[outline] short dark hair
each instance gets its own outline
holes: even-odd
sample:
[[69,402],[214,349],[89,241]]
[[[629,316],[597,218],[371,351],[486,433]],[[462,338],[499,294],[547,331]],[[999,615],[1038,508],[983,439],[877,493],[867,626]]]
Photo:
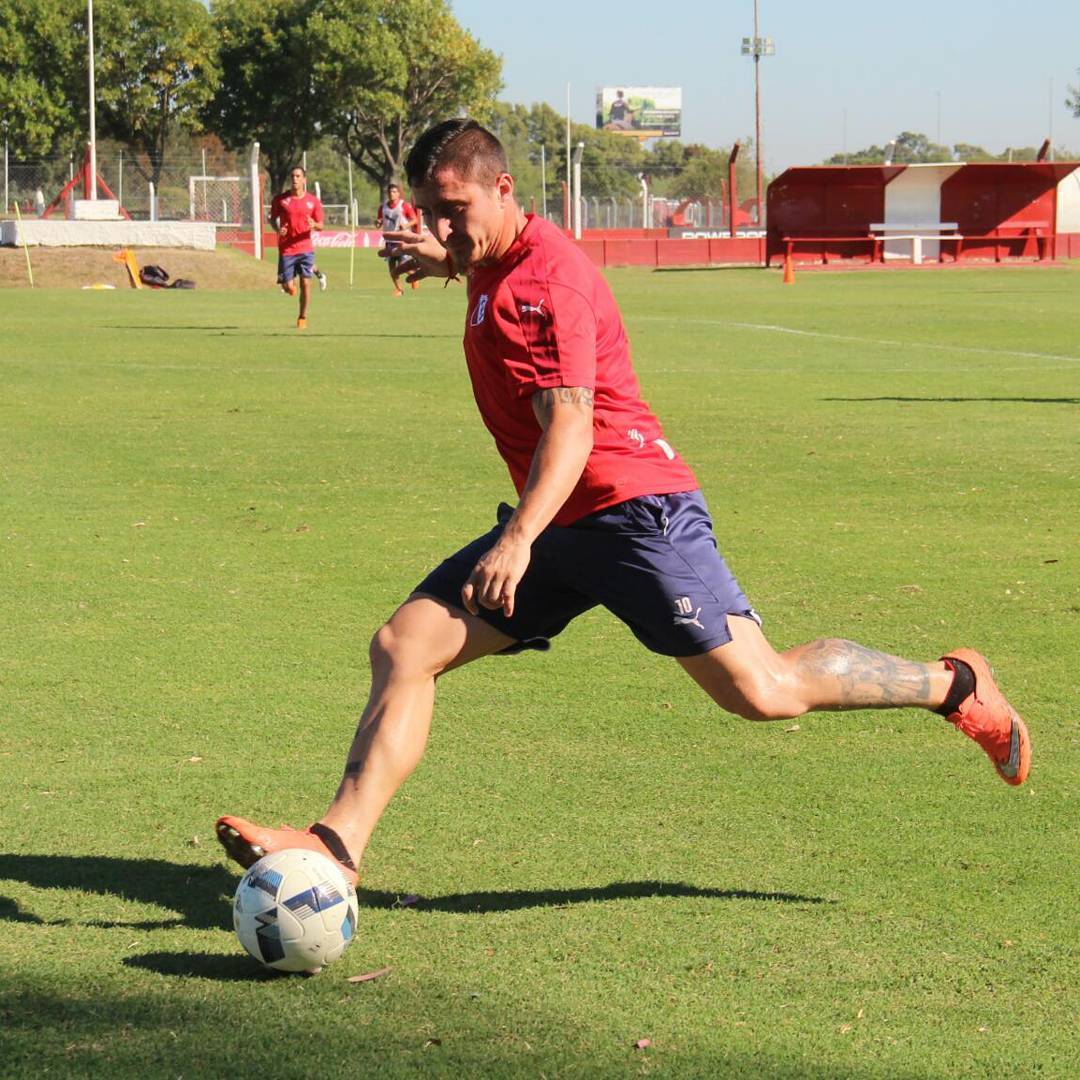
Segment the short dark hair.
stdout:
[[463,179],[483,183],[493,183],[500,174],[509,170],[506,152],[498,138],[474,120],[455,117],[429,129],[415,143],[405,163],[405,171],[410,185],[414,186],[429,181],[440,169],[451,169]]
[[300,171],[306,178],[306,168],[299,164],[295,164],[290,170],[290,174],[296,171]]

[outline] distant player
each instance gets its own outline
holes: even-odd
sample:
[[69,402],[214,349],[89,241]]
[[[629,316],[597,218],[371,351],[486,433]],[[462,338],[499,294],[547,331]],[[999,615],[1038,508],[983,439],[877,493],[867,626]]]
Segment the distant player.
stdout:
[[297,294],[296,277],[300,280],[297,329],[305,329],[312,277],[319,277],[321,287],[325,289],[325,276],[316,269],[312,233],[323,229],[323,208],[319,197],[307,191],[306,169],[298,165],[290,173],[291,190],[276,195],[271,204],[269,220],[277,230],[279,238],[278,281],[283,291],[292,296]]
[[[646,649],[671,658],[721,709],[755,721],[786,719],[814,711],[917,708],[927,712],[926,732],[943,717],[984,750],[1004,782],[1019,786],[1028,776],[1031,751],[1027,727],[998,688],[986,658],[968,647],[952,650],[936,661],[914,662],[840,638],[821,638],[777,652],[765,637],[760,620],[717,548],[708,508],[690,467],[667,440],[658,419],[642,399],[620,313],[604,276],[562,230],[520,207],[502,143],[473,121],[454,118],[424,133],[407,157],[406,173],[431,233],[396,233],[409,275],[468,279],[463,348],[476,404],[512,477],[518,504],[499,506],[494,526],[429,572],[374,636],[369,653],[372,686],[335,795],[324,815],[305,830],[273,829],[231,815],[218,819],[217,835],[231,857],[245,866],[281,848],[310,848],[336,860],[354,882],[370,835],[391,798],[421,759],[429,735],[438,680],[443,674],[484,657],[545,648],[574,618],[600,604],[622,620]],[[841,792],[848,779],[830,771],[827,741],[821,740],[821,783]],[[754,437],[729,418],[717,417],[715,436],[732,442]],[[737,783],[740,761],[734,760],[719,781]],[[651,822],[629,815],[628,829],[648,829]],[[599,674],[597,694],[614,693]],[[693,733],[693,745],[709,737],[704,731]],[[722,725],[710,737],[723,742]]]
[[[419,217],[414,207],[403,199],[400,187],[395,183],[390,183],[387,188],[387,199],[379,208],[376,220],[376,227],[386,232],[419,231],[420,227]],[[402,296],[399,280],[405,270],[401,256],[389,255],[386,260],[393,284],[395,296]],[[385,250],[392,251],[400,247],[400,242],[386,241],[384,245]],[[412,281],[411,288],[419,288],[419,281]]]

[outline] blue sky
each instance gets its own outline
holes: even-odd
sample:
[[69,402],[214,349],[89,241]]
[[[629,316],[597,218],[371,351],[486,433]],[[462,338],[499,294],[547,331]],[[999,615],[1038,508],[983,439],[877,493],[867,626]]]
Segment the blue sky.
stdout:
[[[870,0],[759,0],[760,35],[774,38],[777,54],[761,60],[763,143],[768,170],[819,162],[834,153],[886,142],[904,129],[925,133],[932,141],[976,143],[995,153],[1009,146],[1036,146],[1052,132],[1054,143],[1080,153],[1080,122],[1064,105],[1068,84],[1080,85],[1080,0],[907,0],[892,4]],[[724,147],[754,132],[754,61],[740,55],[741,37],[753,35],[753,0],[682,0],[676,3],[627,1],[553,0],[511,5],[493,0],[449,0],[457,20],[485,45],[503,57],[504,99],[526,104],[545,101],[564,114],[569,81],[573,121],[592,124],[596,87],[621,85],[681,86],[683,90],[683,141]]]

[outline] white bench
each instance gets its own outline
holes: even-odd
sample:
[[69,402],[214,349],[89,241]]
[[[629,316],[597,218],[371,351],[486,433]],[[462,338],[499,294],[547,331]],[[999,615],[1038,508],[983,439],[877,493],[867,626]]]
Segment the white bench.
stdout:
[[[959,242],[963,238],[956,233],[958,222],[901,222],[899,223],[873,223],[868,226],[872,233],[881,233],[882,241],[907,240],[911,241],[911,253],[912,263],[917,265],[923,263],[923,241],[955,240]],[[885,254],[883,244],[881,257],[884,262]]]

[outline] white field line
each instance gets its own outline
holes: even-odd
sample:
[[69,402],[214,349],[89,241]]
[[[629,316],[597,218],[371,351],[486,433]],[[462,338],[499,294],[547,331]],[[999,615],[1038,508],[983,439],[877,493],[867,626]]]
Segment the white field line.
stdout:
[[[680,324],[712,325],[720,327],[751,330],[839,341],[848,343],[914,350],[920,349],[1008,357],[1080,363],[1080,356],[1052,354],[1031,351],[1009,350],[981,347],[920,342],[909,342],[887,339],[878,339],[806,330],[770,324],[758,324],[732,321],[691,318],[678,320]],[[662,321],[660,316],[638,316],[634,317],[643,321]]]

